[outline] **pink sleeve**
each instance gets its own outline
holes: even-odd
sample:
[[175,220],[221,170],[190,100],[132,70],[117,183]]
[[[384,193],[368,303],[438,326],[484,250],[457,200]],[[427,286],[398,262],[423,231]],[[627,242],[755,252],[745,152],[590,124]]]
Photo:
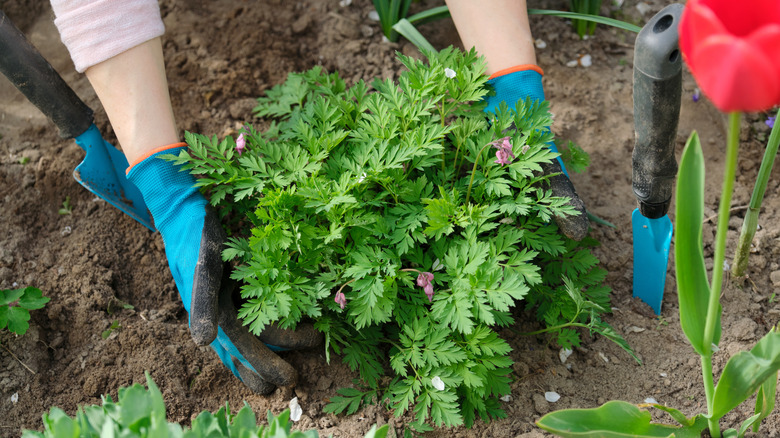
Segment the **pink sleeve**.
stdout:
[[149,40],[160,36],[165,32],[157,0],[50,0],[56,17],[54,22],[60,33],[63,42],[69,51],[77,71],[82,72],[88,68]]

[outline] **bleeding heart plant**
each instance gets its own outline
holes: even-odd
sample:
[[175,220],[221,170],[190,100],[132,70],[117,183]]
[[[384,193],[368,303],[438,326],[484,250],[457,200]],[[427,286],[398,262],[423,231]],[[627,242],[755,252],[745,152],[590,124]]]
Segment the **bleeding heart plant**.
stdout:
[[[681,325],[684,333],[701,359],[703,379],[708,412],[689,418],[677,410],[657,404],[647,404],[670,414],[681,426],[653,424],[649,413],[630,403],[610,402],[596,409],[559,411],[547,415],[538,422],[539,426],[561,436],[678,436],[698,436],[707,428],[712,437],[722,437],[718,420],[757,392],[755,414],[744,421],[739,429],[730,429],[723,432],[726,437],[743,437],[750,427],[757,432],[759,423],[774,410],[780,355],[780,334],[774,328],[748,352],[740,352],[729,359],[716,386],[713,376],[712,358],[721,337],[721,305],[719,299],[721,291],[730,206],[735,177],[741,111],[765,110],[780,102],[780,3],[773,0],[738,2],[727,0],[689,0],[680,21],[680,45],[686,61],[704,94],[721,110],[729,113],[726,161],[716,234],[712,280],[708,281],[702,247],[704,199],[704,158],[697,133],[693,132],[687,142],[680,163],[677,185],[675,257]],[[754,232],[757,215],[780,138],[774,127],[750,206],[754,219],[744,219],[748,230]],[[747,247],[742,255],[746,263]]]

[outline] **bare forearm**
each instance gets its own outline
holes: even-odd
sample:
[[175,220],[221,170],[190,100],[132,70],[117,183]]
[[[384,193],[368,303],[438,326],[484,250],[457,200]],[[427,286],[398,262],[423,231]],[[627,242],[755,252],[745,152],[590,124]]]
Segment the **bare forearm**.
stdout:
[[160,38],[155,38],[87,69],[86,74],[102,103],[124,152],[131,164],[143,157],[151,150],[179,141],[167,85]]
[[502,70],[522,64],[536,64],[536,58],[534,48],[534,40],[531,34],[525,0],[488,0],[484,1],[466,0],[448,0],[446,1],[459,34],[466,49],[473,47],[486,58],[488,65],[487,73],[491,75]]

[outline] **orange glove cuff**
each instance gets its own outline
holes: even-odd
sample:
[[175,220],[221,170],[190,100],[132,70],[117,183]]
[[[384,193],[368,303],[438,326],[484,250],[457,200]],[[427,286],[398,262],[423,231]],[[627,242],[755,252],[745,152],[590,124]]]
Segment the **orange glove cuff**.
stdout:
[[530,70],[538,72],[542,77],[544,74],[543,70],[539,66],[532,64],[521,64],[501,70],[495,73],[488,78],[492,79],[512,73],[520,71],[526,71]]
[[184,146],[187,146],[187,143],[183,142],[175,143],[159,147],[152,150],[143,155],[132,163],[131,162],[129,166],[126,171],[126,176],[130,172],[133,167],[143,161],[147,158],[159,152]]

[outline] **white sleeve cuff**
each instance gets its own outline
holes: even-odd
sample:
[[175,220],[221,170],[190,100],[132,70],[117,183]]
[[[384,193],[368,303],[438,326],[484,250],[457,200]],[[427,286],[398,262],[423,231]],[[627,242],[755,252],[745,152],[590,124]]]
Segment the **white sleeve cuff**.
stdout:
[[50,0],[56,17],[54,22],[60,33],[63,42],[69,51],[77,71],[83,72],[90,67],[145,42],[160,36],[165,32],[157,0]]

